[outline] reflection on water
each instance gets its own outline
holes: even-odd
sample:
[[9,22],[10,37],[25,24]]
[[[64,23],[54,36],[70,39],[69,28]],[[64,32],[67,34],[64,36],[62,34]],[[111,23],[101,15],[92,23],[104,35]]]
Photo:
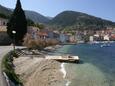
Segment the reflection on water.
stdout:
[[67,45],[63,47],[64,48],[58,50],[59,52],[64,53],[69,53],[74,55],[78,55],[82,61],[84,63],[82,64],[67,64],[66,68],[68,71],[68,78],[71,77],[71,80],[72,82],[70,86],[115,86],[115,44],[113,44],[115,43],[111,44],[111,46],[107,47],[101,47],[100,48],[101,44],[91,44],[93,45],[87,44],[80,44],[72,46],[67,46]]

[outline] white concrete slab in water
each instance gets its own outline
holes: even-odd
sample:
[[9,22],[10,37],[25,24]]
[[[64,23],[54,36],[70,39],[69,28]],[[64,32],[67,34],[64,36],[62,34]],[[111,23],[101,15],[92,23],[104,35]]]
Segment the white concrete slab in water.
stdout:
[[79,61],[79,57],[77,56],[72,56],[68,55],[62,56],[52,56],[48,55],[44,57],[47,59],[52,60],[65,61],[66,61],[70,62],[68,61],[73,62]]

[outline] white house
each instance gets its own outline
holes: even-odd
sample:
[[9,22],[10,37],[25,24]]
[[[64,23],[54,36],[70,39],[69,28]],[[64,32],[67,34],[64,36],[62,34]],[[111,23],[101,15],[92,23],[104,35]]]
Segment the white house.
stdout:
[[60,40],[63,44],[64,43],[66,42],[66,38],[65,34],[61,33],[60,36]]
[[93,42],[94,40],[93,36],[90,36],[89,39],[90,42]]
[[104,36],[104,40],[109,41],[109,37],[110,36],[106,35]]

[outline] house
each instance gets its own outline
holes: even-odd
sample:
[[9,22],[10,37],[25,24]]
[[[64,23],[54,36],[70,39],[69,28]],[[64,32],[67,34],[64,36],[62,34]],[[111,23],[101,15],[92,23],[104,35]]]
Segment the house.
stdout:
[[90,42],[93,42],[94,40],[93,36],[90,36],[89,39]]
[[27,32],[31,34],[34,32],[40,31],[39,30],[39,28],[38,27],[28,26]]
[[65,43],[69,40],[69,36],[67,34],[61,33],[60,36],[60,42]]
[[38,38],[43,39],[49,38],[48,37],[48,33],[46,32],[39,31],[37,35],[38,35]]
[[53,31],[49,31],[47,32],[48,36],[49,39],[53,39],[54,37],[54,32]]
[[109,41],[109,37],[110,36],[106,35],[102,38],[106,41]]
[[115,34],[113,34],[110,36],[110,40],[114,40],[115,42]]
[[33,39],[37,39],[37,35],[39,31],[39,28],[37,27],[29,26],[27,30],[28,33],[31,34]]
[[73,35],[72,34],[69,38],[69,42],[72,43],[76,43],[77,41],[75,36]]
[[54,34],[53,30],[52,30],[48,28],[41,30],[45,32],[46,32],[48,37],[46,38],[50,39],[53,39],[54,38]]
[[59,42],[60,40],[60,34],[55,32],[54,33],[54,39],[58,40]]
[[0,26],[6,26],[8,22],[8,19],[0,18]]

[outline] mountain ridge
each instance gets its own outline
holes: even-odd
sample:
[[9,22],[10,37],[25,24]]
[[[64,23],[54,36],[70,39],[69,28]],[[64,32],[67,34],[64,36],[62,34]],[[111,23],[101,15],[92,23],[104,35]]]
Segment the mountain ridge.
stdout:
[[[46,17],[42,15],[41,14],[34,11],[25,10],[24,9],[27,20],[28,18],[35,22],[36,23],[45,23],[49,22],[49,19]],[[5,14],[6,16],[10,16],[12,13],[13,9],[7,8],[1,5],[0,6],[0,12],[1,14]]]
[[[80,29],[84,28],[82,29],[93,28],[97,28],[95,29],[99,28],[110,27],[108,26],[112,27],[114,26],[115,28],[115,22],[113,22],[109,20],[104,19],[90,15],[85,13],[74,11],[69,11],[71,10],[64,11],[56,15],[54,18],[50,17],[43,16],[43,15],[34,11],[24,10],[25,12],[26,18],[28,18],[35,22],[36,23],[43,23],[51,26],[55,26],[56,28],[60,27],[63,28],[67,28],[65,27],[73,29],[77,28],[75,29]],[[11,14],[13,10],[14,9],[7,8],[1,5],[0,6],[0,13],[2,13],[8,16],[11,15]]]
[[64,27],[72,26],[76,27],[80,26],[83,27],[81,26],[85,27],[85,25],[88,29],[88,27],[92,27],[97,28],[96,26],[100,27],[115,26],[115,22],[114,22],[107,20],[97,17],[84,13],[80,12],[72,11],[64,11],[58,14],[51,20],[49,24],[52,25]]

